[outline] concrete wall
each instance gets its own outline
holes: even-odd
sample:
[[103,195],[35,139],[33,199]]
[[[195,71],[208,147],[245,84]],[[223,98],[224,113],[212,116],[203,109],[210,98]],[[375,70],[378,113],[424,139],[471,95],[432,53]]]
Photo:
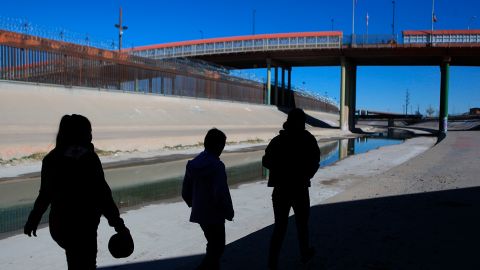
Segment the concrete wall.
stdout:
[[[203,137],[207,130],[213,127],[221,129],[226,133],[229,141],[242,141],[256,139],[267,140],[273,137],[286,119],[286,115],[271,106],[210,100],[106,91],[83,88],[69,88],[47,85],[41,85],[0,81],[0,158],[5,159],[23,156],[37,152],[45,152],[52,148],[60,119],[64,114],[83,114],[92,122],[95,147],[106,150],[139,150],[143,151],[161,149],[166,146],[189,145],[203,141]],[[337,116],[319,113],[334,122]]]

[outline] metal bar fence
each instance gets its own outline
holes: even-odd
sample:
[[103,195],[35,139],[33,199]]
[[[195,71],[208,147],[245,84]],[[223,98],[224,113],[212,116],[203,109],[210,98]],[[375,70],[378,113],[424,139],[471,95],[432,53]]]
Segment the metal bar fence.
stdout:
[[[204,63],[188,61],[184,59],[156,60],[85,46],[41,38],[33,36],[0,30],[0,79],[8,80],[55,84],[69,86],[77,86],[161,94],[236,101],[262,104],[265,90],[264,83],[258,82],[229,75],[227,70],[217,66],[209,66]],[[324,101],[305,96],[302,100],[310,99],[309,104],[320,103],[316,108],[321,108]],[[27,57],[30,51],[34,51],[35,57]],[[162,83],[153,83],[157,81]]]
[[[263,89],[262,84],[245,80],[227,78],[226,75],[214,74],[206,75],[189,73],[181,70],[176,72],[166,69],[131,66],[127,64],[86,58],[80,56],[41,50],[36,53],[41,57],[36,57],[30,61],[26,60],[30,49],[0,44],[0,79],[6,80],[45,83],[69,86],[80,86],[128,91],[136,91],[146,93],[161,93],[161,85],[153,82],[160,80],[174,80],[170,90],[163,94],[167,94],[203,98],[208,98],[257,103],[263,103],[261,98]],[[215,95],[205,93],[206,88],[211,86],[222,89]],[[231,89],[236,89],[232,93]]]

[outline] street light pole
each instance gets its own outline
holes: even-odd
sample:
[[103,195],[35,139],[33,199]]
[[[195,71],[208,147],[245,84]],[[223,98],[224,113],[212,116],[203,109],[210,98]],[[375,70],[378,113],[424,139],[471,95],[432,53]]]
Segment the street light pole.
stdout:
[[355,28],[355,1],[357,0],[352,0],[352,44],[354,44]]
[[122,7],[120,7],[119,18],[119,24],[115,24],[115,27],[119,29],[119,51],[121,51],[122,47],[122,41],[123,31],[128,29],[128,27],[122,25]]
[[431,23],[431,43],[433,46],[433,39],[434,23],[435,19],[434,6],[435,0],[432,0],[432,6]]
[[201,35],[201,39],[204,39],[203,31],[201,30],[199,30],[199,31]]
[[367,40],[368,38],[368,34],[369,20],[369,16],[367,11],[366,16],[366,30]]
[[331,31],[333,31],[334,27],[334,20],[332,17],[331,22]]

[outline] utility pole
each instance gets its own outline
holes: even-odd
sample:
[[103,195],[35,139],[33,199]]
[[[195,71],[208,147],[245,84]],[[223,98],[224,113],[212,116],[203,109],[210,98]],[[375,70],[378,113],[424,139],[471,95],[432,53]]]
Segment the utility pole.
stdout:
[[115,27],[119,29],[119,52],[121,51],[122,47],[122,41],[123,31],[128,29],[128,27],[123,25],[122,24],[122,7],[120,7],[119,16],[119,24],[115,24]]
[[408,88],[406,91],[405,100],[405,115],[408,115],[408,107],[410,103],[410,96]]

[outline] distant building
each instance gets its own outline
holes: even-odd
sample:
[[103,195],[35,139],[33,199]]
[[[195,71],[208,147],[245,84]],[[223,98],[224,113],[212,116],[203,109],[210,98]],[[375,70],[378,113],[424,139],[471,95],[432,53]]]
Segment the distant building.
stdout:
[[480,108],[471,108],[469,114],[470,115],[480,115]]

